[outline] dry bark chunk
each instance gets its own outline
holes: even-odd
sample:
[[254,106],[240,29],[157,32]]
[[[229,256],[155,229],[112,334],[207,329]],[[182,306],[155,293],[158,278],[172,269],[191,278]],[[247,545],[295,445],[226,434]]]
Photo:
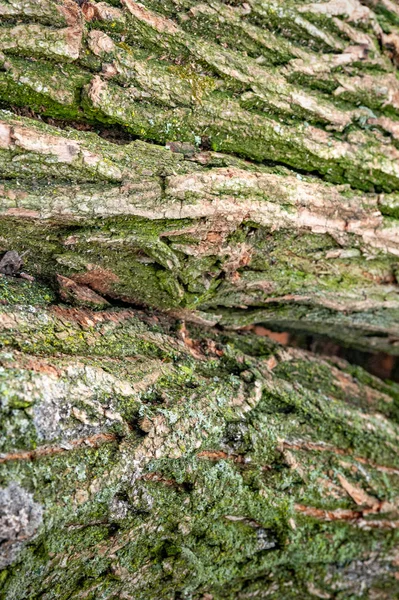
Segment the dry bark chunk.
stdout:
[[105,308],[110,306],[109,302],[90,288],[84,285],[80,285],[68,278],[57,274],[57,279],[59,286],[59,292],[62,299],[67,302],[81,306],[85,306],[95,308]]

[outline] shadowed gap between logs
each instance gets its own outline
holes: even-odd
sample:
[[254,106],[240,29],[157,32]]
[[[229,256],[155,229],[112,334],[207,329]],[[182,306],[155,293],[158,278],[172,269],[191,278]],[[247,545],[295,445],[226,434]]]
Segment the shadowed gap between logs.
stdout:
[[395,382],[399,382],[399,357],[393,356],[383,352],[368,352],[354,348],[342,345],[325,335],[309,333],[305,331],[301,332],[283,331],[274,331],[267,328],[262,325],[253,325],[246,328],[257,335],[268,337],[277,342],[283,345],[295,347],[307,350],[317,355],[336,357],[346,360],[348,363],[360,366],[367,371],[383,380],[388,379]]

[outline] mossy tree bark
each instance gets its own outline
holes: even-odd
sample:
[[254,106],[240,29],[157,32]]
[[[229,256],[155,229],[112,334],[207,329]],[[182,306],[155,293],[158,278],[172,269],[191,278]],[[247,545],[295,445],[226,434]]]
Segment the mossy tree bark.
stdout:
[[399,213],[399,7],[390,0],[266,1],[196,2],[192,0],[83,2],[68,0],[0,0],[0,250],[24,253],[25,270],[37,280],[33,282],[3,276],[0,280],[0,391],[1,397],[0,598],[176,599],[295,598],[399,598],[399,425],[399,386],[379,380],[344,361],[320,358],[255,335],[244,328],[260,322],[270,328],[323,334],[354,348],[399,354],[399,301],[398,297]]

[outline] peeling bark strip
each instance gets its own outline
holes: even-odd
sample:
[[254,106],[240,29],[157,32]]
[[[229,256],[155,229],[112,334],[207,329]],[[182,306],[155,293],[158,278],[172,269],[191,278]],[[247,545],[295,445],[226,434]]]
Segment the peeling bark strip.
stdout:
[[[322,443],[307,441],[295,440],[297,441],[289,441],[285,440],[281,442],[283,448],[289,448],[301,450],[312,450],[324,452],[330,452],[339,455],[348,455],[346,451],[342,449]],[[365,464],[379,471],[397,475],[399,475],[399,470],[389,466],[379,465],[369,461],[363,457],[354,456],[353,459],[357,462]]]
[[[84,209],[73,201],[73,196],[79,193],[79,187],[63,188],[59,186],[47,197],[41,195],[37,200],[37,211],[23,213],[24,207],[31,207],[34,201],[29,192],[14,194],[17,205],[23,210],[19,213],[13,208],[6,209],[3,213],[22,217],[47,218],[82,219],[85,215],[100,216],[132,215],[155,219],[214,218],[223,217],[240,224],[244,219],[276,229],[290,227],[335,235],[353,234],[362,238],[366,243],[399,256],[399,229],[385,226],[379,206],[381,200],[388,204],[397,200],[396,195],[381,197],[374,195],[345,197],[345,189],[326,185],[313,180],[303,181],[289,174],[281,175],[231,167],[207,169],[192,173],[167,177],[163,197],[156,176],[146,182],[154,191],[152,196],[142,196],[143,191],[136,181],[135,172],[127,169],[119,170],[116,164],[113,170],[104,173],[108,181],[124,178],[125,183],[122,188],[111,188],[101,202],[99,197],[93,198],[90,208]],[[20,126],[18,121],[0,122],[1,149],[13,151],[21,149],[31,153],[32,163],[37,153],[57,163],[65,163],[71,166],[70,176],[80,178],[81,166],[94,167],[93,175],[100,176],[99,166],[108,163],[111,151],[120,160],[122,152],[110,147],[102,156],[93,154],[89,148],[90,139],[74,140],[70,137],[55,136],[29,122],[30,127]],[[203,153],[193,157],[192,161],[212,161],[212,155]],[[173,162],[165,151],[163,159],[173,168]],[[124,204],[116,196],[128,194]],[[12,201],[12,192],[4,189],[5,201],[8,194]],[[129,160],[131,153],[127,149],[123,162]],[[30,160],[29,154],[23,156],[24,163]],[[44,175],[47,170],[46,163],[40,174]],[[82,182],[88,176],[83,172]],[[58,193],[62,197],[56,202]]]
[[[399,355],[398,259],[399,255],[399,7],[390,0],[251,0],[227,3],[217,0],[109,0],[0,0],[0,509],[0,600],[45,599],[219,600],[325,598],[363,600],[391,600],[399,595],[399,469],[398,384],[379,380],[354,365],[278,344],[282,330],[327,335],[351,347]],[[19,280],[22,258],[27,279]]]
[[0,454],[0,463],[4,463],[9,461],[34,460],[43,457],[65,452],[85,445],[94,448],[98,448],[101,444],[114,441],[118,438],[112,434],[96,434],[91,437],[64,443],[64,445],[56,446],[49,446],[36,449],[32,451],[8,453],[6,454]]
[[379,520],[371,520],[361,519],[362,512],[355,512],[357,511],[339,509],[334,511],[327,511],[301,505],[295,505],[295,509],[305,515],[311,517],[325,521],[342,521],[340,520],[348,521],[360,528],[367,530],[375,528],[376,529],[381,529],[392,530],[399,529],[399,521]]

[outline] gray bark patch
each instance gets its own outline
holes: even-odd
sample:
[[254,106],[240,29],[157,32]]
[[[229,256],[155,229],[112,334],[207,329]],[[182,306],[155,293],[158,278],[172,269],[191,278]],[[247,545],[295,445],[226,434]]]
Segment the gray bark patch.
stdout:
[[15,483],[12,483],[5,488],[0,488],[0,568],[3,568],[12,563],[17,557],[25,542],[35,534],[42,522],[43,512],[42,506],[33,500],[34,496]]

